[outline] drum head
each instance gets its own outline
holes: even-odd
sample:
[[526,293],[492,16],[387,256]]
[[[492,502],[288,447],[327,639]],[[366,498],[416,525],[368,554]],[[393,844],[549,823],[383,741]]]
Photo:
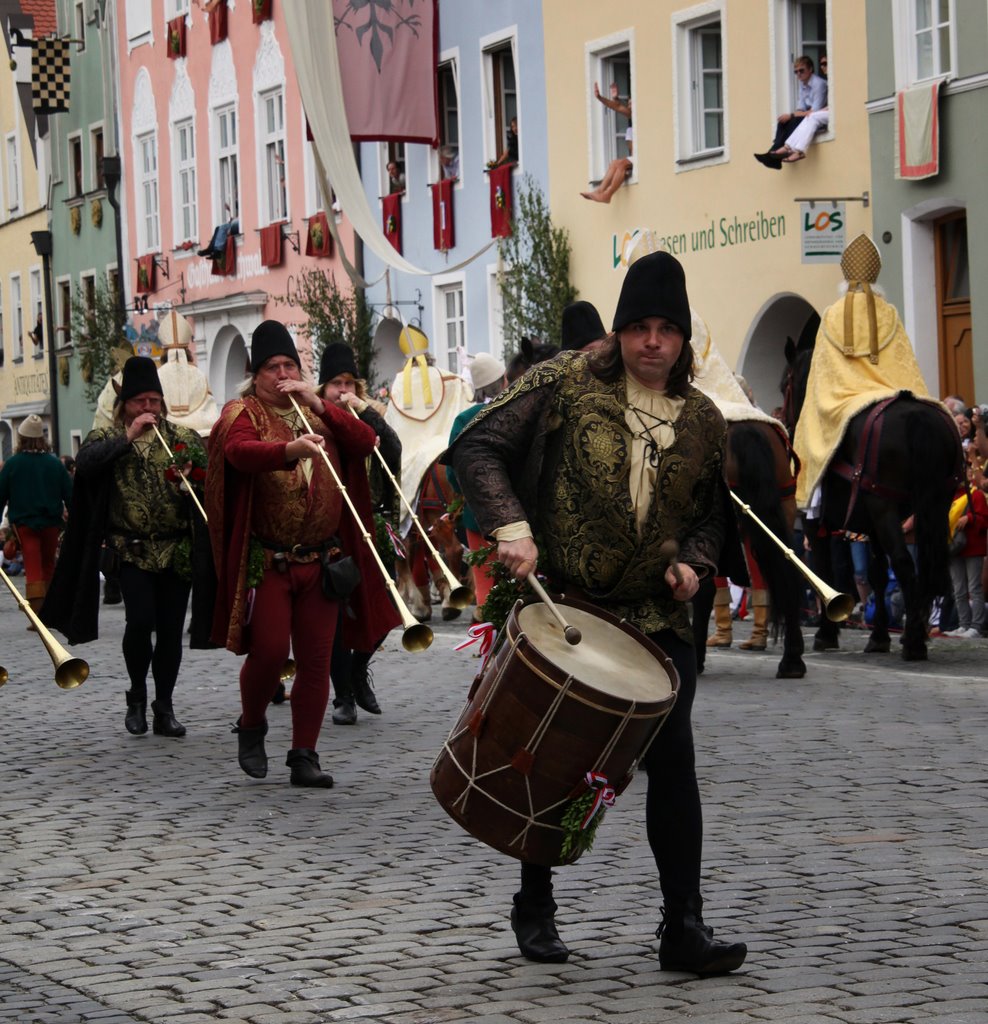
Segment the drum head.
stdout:
[[572,645],[565,640],[562,629],[545,604],[536,602],[522,608],[518,615],[519,626],[539,653],[568,676],[572,675],[582,683],[601,692],[635,703],[648,703],[664,701],[672,695],[672,684],[665,666],[641,643],[631,634],[583,609],[568,604],[559,606],[569,624],[578,628],[583,635],[580,644]]

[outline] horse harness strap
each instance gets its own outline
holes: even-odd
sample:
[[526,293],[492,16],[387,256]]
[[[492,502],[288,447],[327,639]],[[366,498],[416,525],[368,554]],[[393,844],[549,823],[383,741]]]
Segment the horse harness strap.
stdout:
[[851,492],[842,529],[847,531],[860,491],[864,490],[891,501],[904,501],[908,496],[907,492],[881,484],[877,481],[879,446],[884,414],[888,407],[901,396],[896,395],[876,403],[870,408],[861,435],[856,466],[842,460],[835,460],[831,467],[835,473],[851,483]]

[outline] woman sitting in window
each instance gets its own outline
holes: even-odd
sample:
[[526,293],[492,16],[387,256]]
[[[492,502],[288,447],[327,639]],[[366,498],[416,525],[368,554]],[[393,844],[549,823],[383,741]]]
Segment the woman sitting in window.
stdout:
[[613,195],[630,175],[633,168],[632,154],[633,150],[632,106],[630,97],[625,101],[619,97],[617,83],[612,82],[610,86],[610,99],[602,96],[595,81],[594,88],[595,97],[607,107],[628,118],[628,126],[625,133],[629,156],[612,160],[596,189],[590,192],[581,192],[582,197],[596,202],[609,203]]

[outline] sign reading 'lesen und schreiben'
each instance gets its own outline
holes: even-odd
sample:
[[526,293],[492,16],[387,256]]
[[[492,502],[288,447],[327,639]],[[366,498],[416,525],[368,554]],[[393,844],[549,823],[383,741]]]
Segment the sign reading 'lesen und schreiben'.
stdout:
[[801,263],[806,264],[829,263],[839,263],[846,244],[846,214],[845,203],[802,203],[800,208],[801,242]]

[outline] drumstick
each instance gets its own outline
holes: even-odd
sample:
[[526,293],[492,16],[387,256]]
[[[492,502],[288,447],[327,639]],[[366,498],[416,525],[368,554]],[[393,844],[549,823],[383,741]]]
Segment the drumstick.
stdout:
[[526,577],[533,589],[549,610],[563,629],[564,637],[567,642],[572,645],[580,644],[582,638],[581,631],[576,627],[568,624],[556,605],[551,599],[538,580],[534,572],[530,572]]
[[668,562],[668,566],[672,569],[678,586],[682,583],[683,579],[678,560],[679,549],[678,544],[675,540],[668,540],[661,544],[659,550],[659,556]]

